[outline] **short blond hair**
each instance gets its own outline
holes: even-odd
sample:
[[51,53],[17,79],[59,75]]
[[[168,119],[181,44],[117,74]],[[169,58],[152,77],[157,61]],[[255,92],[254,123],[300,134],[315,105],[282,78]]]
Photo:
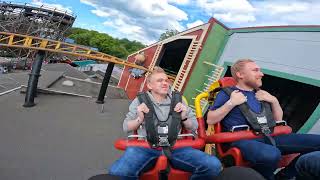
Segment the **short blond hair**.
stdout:
[[163,73],[165,74],[165,72],[161,67],[155,66],[152,72],[148,75],[147,80],[149,83],[151,80],[151,78],[154,74]]
[[232,77],[236,80],[238,80],[238,78],[236,74],[236,73],[241,71],[244,68],[245,64],[252,62],[254,62],[253,60],[249,59],[240,59],[236,61],[231,67],[231,71]]

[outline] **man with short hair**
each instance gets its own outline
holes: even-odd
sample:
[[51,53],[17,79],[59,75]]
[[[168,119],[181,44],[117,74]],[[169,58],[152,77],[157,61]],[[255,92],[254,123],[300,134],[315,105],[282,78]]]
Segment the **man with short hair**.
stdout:
[[[207,154],[199,150],[187,147],[172,150],[170,160],[171,167],[192,173],[191,179],[208,179],[217,176],[222,168],[219,160],[215,157]],[[157,158],[161,155],[161,151],[156,149],[139,147],[128,147],[121,158],[114,163],[109,170],[109,173],[113,175],[122,176],[128,179],[138,179],[142,172],[146,171],[148,167],[152,166]],[[152,73],[147,78],[147,86],[150,91],[146,92],[152,103],[153,108],[155,112],[152,121],[158,120],[163,122],[167,120],[169,116],[172,97],[168,94],[169,88],[169,80],[163,69],[156,67]],[[136,131],[140,135],[146,136],[146,129],[145,125],[147,121],[145,115],[151,110],[145,103],[141,103],[138,98],[135,98],[129,107],[129,111],[124,121],[123,128],[125,132],[131,132]],[[175,105],[174,110],[176,112],[181,113],[181,124],[187,129],[194,132],[197,130],[198,124],[194,114],[190,108],[183,103],[180,102]]]
[[[213,124],[221,122],[224,131],[231,131],[232,128],[241,125],[248,125],[252,128],[254,119],[262,127],[261,132],[264,133],[265,137],[251,140],[241,140],[232,143],[228,146],[240,148],[243,158],[251,163],[256,170],[269,180],[274,180],[274,171],[275,171],[282,155],[294,153],[306,153],[318,150],[320,150],[320,136],[311,134],[296,134],[280,135],[273,138],[269,136],[270,130],[266,127],[266,123],[282,120],[283,112],[281,107],[277,98],[266,91],[259,89],[262,85],[262,77],[265,75],[260,71],[260,67],[252,60],[248,59],[240,59],[231,68],[231,72],[233,77],[237,82],[236,86],[230,88],[230,94],[223,90],[220,91],[217,96],[213,105],[208,113],[207,120],[207,124]],[[294,164],[290,164],[284,171],[280,172],[289,178],[296,175]],[[267,115],[262,118],[249,115],[248,114],[260,114],[266,112]],[[270,111],[265,110],[268,106]],[[243,108],[245,104],[246,113]]]

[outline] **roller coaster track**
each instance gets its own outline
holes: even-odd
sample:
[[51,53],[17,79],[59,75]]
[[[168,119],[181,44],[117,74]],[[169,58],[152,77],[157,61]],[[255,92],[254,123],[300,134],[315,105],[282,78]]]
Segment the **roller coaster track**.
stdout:
[[84,57],[101,61],[107,62],[111,62],[116,64],[120,64],[131,67],[145,70],[150,72],[150,70],[142,66],[139,66],[133,63],[128,62],[124,60],[107,54],[92,50],[86,47],[81,46],[76,44],[71,44],[63,42],[31,36],[4,32],[0,32],[0,47],[17,48],[23,48],[36,50],[40,50],[71,55],[80,57]]

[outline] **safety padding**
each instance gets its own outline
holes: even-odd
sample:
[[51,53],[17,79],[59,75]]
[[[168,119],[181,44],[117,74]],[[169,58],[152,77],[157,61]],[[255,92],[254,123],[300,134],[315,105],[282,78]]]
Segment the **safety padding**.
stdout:
[[[140,147],[151,148],[146,140],[140,140],[134,139],[130,140],[126,139],[122,138],[124,139],[117,139],[114,143],[114,147],[120,150],[124,150],[128,147],[133,146],[138,146]],[[202,139],[198,138],[194,139],[181,139],[177,140],[177,141],[173,147],[173,149],[175,149],[183,147],[191,147],[197,149],[201,149],[204,147],[205,143],[206,142]]]
[[281,161],[278,163],[278,167],[285,167],[289,165],[291,161],[295,159],[296,157],[300,155],[300,153],[293,153],[295,154],[282,155]]
[[234,78],[230,77],[224,77],[218,80],[218,81],[220,85],[220,87],[224,87],[235,86],[237,82],[236,81]]
[[[261,135],[256,135],[253,131],[249,131],[243,130],[242,131],[230,132],[224,132],[216,133],[207,137],[206,140],[206,142],[213,143],[228,143],[237,141],[245,139],[254,139],[260,137],[264,137]],[[287,126],[275,126],[273,134],[271,134],[271,136],[275,136],[283,134],[287,134],[291,133],[292,130],[291,127]]]
[[164,171],[166,169],[167,165],[167,158],[163,155],[161,155],[158,159],[155,165],[152,169],[145,173],[143,173],[143,174],[140,178],[140,180],[145,180],[158,179],[159,177],[159,172]]

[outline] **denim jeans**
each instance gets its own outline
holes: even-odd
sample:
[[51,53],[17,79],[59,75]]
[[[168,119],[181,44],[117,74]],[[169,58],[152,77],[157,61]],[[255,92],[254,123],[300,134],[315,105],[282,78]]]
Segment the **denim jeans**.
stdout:
[[[253,168],[263,175],[266,179],[270,180],[274,180],[274,172],[277,168],[277,165],[281,158],[281,155],[283,155],[295,153],[299,153],[303,154],[311,152],[320,150],[320,135],[306,134],[296,134],[292,133],[287,135],[281,135],[274,137],[275,143],[276,141],[276,146],[272,146],[266,138],[261,138],[250,140],[242,140],[231,143],[231,147],[236,147],[240,149],[242,154],[243,158],[253,164]],[[292,177],[297,175],[297,172],[295,168],[295,163],[298,158],[298,156],[284,171],[288,177]]]
[[320,178],[320,151],[316,151],[311,153],[305,154],[298,158],[298,159],[295,165],[296,169],[298,173],[298,179],[309,180],[319,180]]
[[[199,150],[188,147],[180,148],[172,151],[170,162],[171,166],[174,168],[190,172],[192,173],[191,180],[201,179],[208,179],[214,177],[218,175],[222,169],[222,166],[219,160],[215,157],[207,154]],[[109,174],[121,176],[125,179],[138,179],[140,173],[145,171],[151,167],[155,164],[157,158],[161,155],[161,151],[153,149],[138,147],[128,147],[124,153],[117,161],[112,164],[109,170]]]

